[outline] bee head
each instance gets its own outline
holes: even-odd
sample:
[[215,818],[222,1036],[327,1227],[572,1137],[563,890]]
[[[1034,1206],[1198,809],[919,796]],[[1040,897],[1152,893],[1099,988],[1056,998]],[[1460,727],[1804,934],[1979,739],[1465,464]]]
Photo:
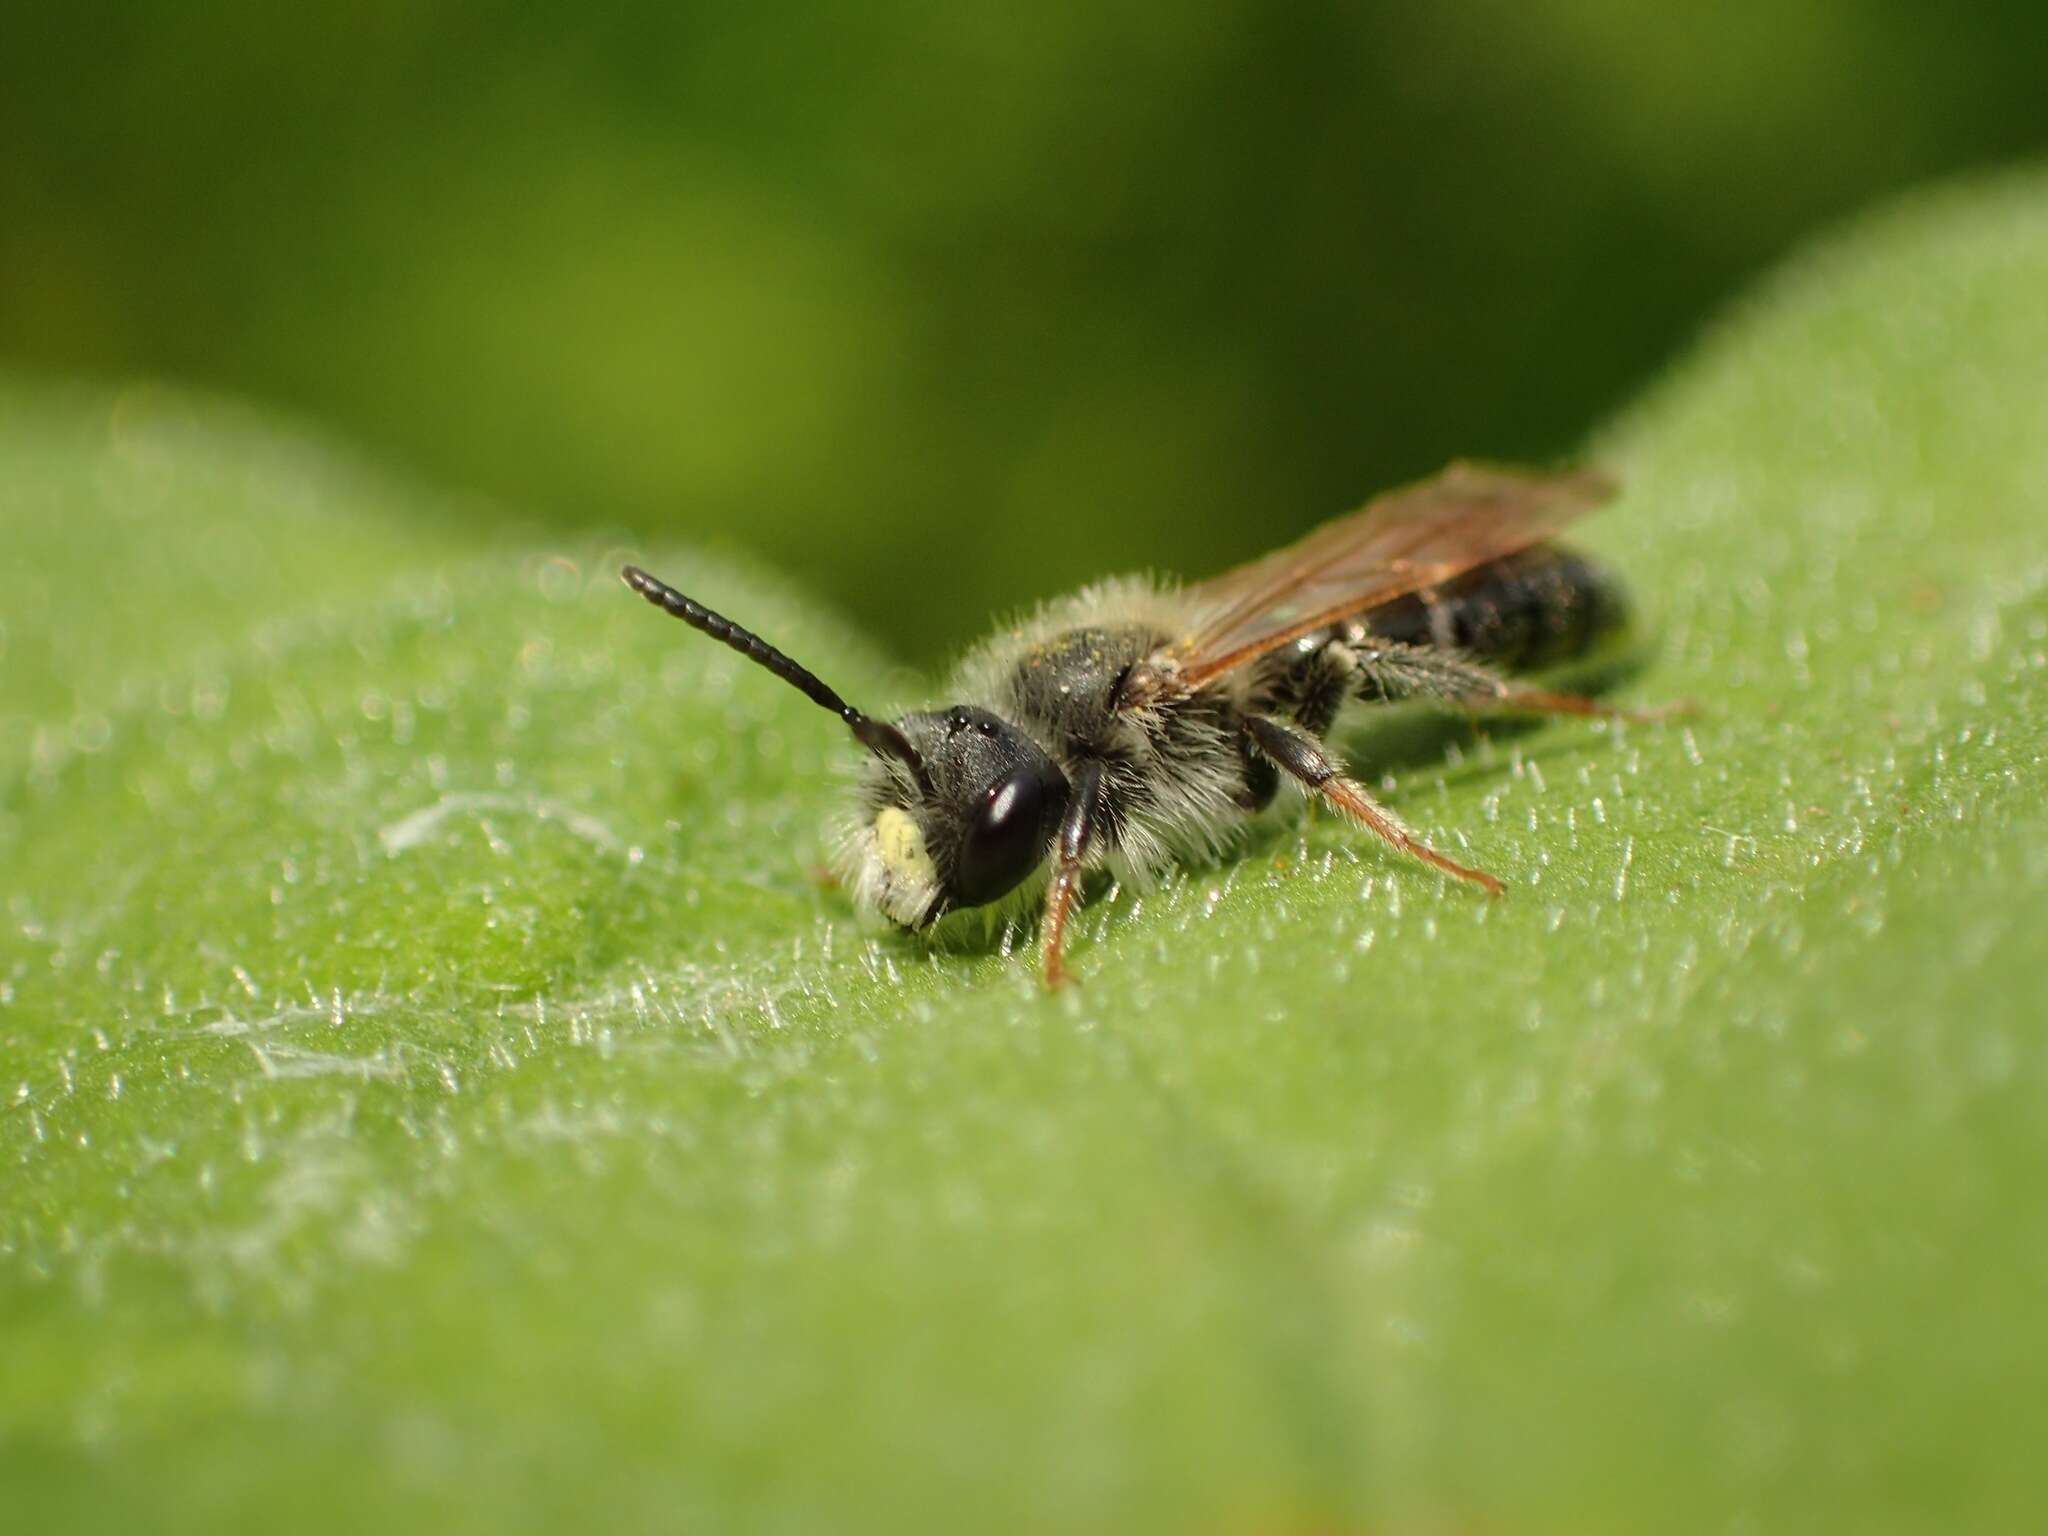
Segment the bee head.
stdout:
[[1042,862],[1064,811],[1070,788],[1063,773],[1021,730],[984,710],[962,707],[914,714],[893,725],[852,707],[813,673],[746,629],[646,573],[627,565],[621,579],[647,601],[759,665],[841,719],[872,758],[862,788],[863,814],[845,841],[842,865],[855,897],[907,928],[923,927],[950,910],[987,905],[1012,891]]
[[1068,800],[1066,776],[1022,730],[983,709],[959,706],[905,716],[897,725],[924,767],[923,784],[902,759],[877,755],[862,782],[860,815],[846,842],[846,870],[855,896],[906,928],[924,927],[949,911],[988,905],[1013,891],[1045,860]]

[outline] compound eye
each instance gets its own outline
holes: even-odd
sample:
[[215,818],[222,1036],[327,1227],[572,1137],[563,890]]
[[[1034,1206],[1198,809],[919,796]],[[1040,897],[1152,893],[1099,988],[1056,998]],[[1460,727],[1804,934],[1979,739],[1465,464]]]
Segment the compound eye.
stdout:
[[985,793],[962,845],[952,882],[957,906],[983,905],[1009,892],[1029,874],[1043,855],[1045,841],[1042,830],[1046,795],[1042,779],[1035,770],[1026,767],[997,782]]

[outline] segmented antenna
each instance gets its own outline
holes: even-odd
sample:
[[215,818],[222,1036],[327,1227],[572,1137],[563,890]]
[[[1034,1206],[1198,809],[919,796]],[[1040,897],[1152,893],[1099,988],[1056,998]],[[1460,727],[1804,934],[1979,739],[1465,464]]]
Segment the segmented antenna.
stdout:
[[839,716],[860,742],[878,755],[894,756],[909,768],[922,791],[929,796],[933,791],[926,767],[915,748],[897,727],[869,716],[847,704],[840,695],[810,671],[756,635],[635,566],[626,565],[620,574],[625,583],[649,602],[749,659],[803,693],[808,699]]

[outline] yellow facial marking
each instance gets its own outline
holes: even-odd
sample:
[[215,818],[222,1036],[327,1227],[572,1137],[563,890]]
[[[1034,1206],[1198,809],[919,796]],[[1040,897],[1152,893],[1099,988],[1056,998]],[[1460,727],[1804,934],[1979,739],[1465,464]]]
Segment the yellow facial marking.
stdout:
[[936,880],[935,866],[925,849],[921,833],[912,817],[901,808],[890,806],[882,809],[875,817],[874,828],[877,849],[885,867],[895,880],[914,885],[929,885]]

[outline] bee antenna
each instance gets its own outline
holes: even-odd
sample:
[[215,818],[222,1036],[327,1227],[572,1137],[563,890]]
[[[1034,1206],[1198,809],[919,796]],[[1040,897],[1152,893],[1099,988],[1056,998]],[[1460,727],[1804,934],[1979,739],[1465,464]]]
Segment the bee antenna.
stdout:
[[818,705],[838,715],[862,744],[879,756],[895,757],[909,769],[922,792],[928,797],[935,793],[921,754],[895,725],[869,716],[847,704],[839,694],[811,672],[750,631],[702,605],[635,566],[626,565],[621,572],[623,582],[649,602],[749,659],[794,687]]

